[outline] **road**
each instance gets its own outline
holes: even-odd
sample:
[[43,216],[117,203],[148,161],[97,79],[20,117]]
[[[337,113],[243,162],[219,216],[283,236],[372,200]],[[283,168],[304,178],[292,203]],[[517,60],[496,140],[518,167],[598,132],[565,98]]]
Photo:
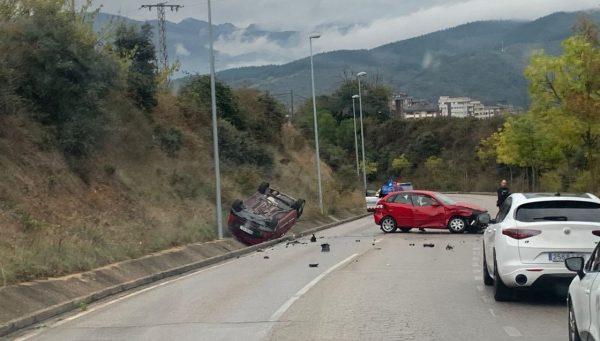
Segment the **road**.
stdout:
[[[20,340],[333,340],[567,340],[567,314],[563,298],[556,295],[530,297],[526,295],[520,302],[496,303],[491,288],[483,285],[481,274],[481,235],[457,235],[436,231],[384,234],[373,224],[372,216],[318,233],[318,243],[310,243],[307,238],[294,245],[283,244],[155,285],[113,300],[92,305],[85,311],[49,322],[37,329],[31,329],[18,336]],[[494,197],[469,195],[456,197],[488,208],[495,216]],[[320,243],[329,243],[331,252],[321,252]],[[435,248],[423,247],[423,243],[434,243]],[[313,262],[319,267],[308,267]]]

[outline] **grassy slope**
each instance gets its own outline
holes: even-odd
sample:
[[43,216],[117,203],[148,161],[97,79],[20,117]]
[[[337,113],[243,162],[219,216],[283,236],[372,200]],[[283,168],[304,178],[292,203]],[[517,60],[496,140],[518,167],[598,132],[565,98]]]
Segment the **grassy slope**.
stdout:
[[[152,114],[153,120],[133,108],[122,110],[130,104],[117,102],[110,104],[129,115],[114,115],[111,119],[110,129],[101,149],[90,160],[90,184],[86,184],[70,170],[61,153],[54,149],[48,133],[26,115],[0,116],[0,283],[9,283],[86,270],[112,262],[142,255],[181,244],[213,239],[215,235],[214,218],[214,184],[211,152],[212,148],[209,120],[185,116],[173,97],[162,95],[159,105]],[[294,196],[307,199],[305,219],[317,218],[313,154],[310,146],[295,128],[285,126],[284,148],[273,148],[275,162],[271,169],[223,167],[223,207],[228,211],[231,200],[250,194],[263,179]],[[335,192],[331,169],[322,164],[325,188],[329,189],[326,200],[329,215],[341,210],[362,208],[363,200],[357,193],[342,201]],[[155,125],[180,128],[184,135],[184,145],[175,157],[169,157],[162,150],[153,133]]]

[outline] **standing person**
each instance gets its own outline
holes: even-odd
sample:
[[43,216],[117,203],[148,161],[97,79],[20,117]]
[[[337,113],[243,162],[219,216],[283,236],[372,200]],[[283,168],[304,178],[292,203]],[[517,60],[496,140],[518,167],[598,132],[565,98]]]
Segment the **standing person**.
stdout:
[[511,193],[508,184],[507,180],[503,179],[500,184],[500,186],[497,190],[497,207],[500,207],[506,199]]

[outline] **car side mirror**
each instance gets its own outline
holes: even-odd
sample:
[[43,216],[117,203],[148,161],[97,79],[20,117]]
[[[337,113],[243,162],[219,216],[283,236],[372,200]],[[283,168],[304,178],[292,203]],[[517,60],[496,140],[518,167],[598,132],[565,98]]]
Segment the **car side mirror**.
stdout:
[[584,266],[584,258],[582,257],[570,257],[565,260],[565,265],[567,269],[571,271],[576,272],[580,279],[582,279],[585,275],[584,270],[583,272]]
[[483,214],[479,214],[476,219],[479,224],[486,225],[490,223],[491,221],[491,217],[490,215],[486,213],[481,213]]

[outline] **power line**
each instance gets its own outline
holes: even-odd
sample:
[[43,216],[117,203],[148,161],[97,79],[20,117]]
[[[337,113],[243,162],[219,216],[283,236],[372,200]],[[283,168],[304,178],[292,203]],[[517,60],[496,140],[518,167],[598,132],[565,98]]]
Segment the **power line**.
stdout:
[[168,4],[165,2],[162,3],[142,5],[140,9],[148,8],[150,11],[155,8],[157,9],[158,21],[158,33],[160,54],[159,63],[162,71],[168,69],[168,57],[166,35],[166,18],[165,9],[168,8],[172,11],[177,11],[185,6],[182,5]]

